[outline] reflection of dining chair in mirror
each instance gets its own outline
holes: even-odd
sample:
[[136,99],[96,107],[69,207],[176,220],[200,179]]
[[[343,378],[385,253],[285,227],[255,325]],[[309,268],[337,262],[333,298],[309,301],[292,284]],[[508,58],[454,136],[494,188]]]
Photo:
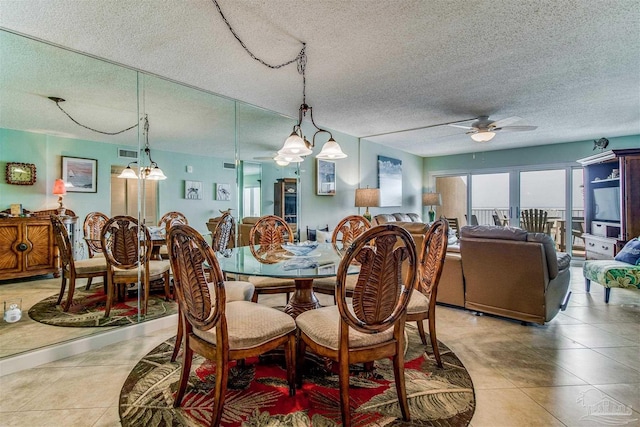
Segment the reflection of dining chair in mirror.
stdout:
[[[417,266],[415,242],[407,230],[392,224],[385,224],[368,230],[356,239],[340,263],[337,276],[337,305],[329,306],[303,312],[296,318],[299,334],[298,370],[298,386],[302,386],[302,368],[307,348],[321,356],[328,358],[338,363],[342,425],[351,426],[351,418],[349,398],[349,364],[365,363],[388,357],[392,358],[396,390],[403,419],[408,421],[410,417],[405,387],[404,358],[405,343],[404,330],[407,306],[413,289]],[[353,260],[357,260],[361,265],[352,299],[348,300],[345,284],[348,270]]]
[[438,366],[443,368],[436,336],[436,319],[435,315],[437,290],[444,264],[448,240],[448,223],[441,219],[431,225],[425,236],[418,262],[418,276],[416,282],[416,288],[412,294],[408,305],[406,322],[416,321],[422,344],[427,345],[426,335],[424,329],[424,320],[428,320],[429,335],[435,359]]
[[[355,239],[371,228],[371,224],[364,216],[356,215],[351,215],[342,219],[335,228],[332,237],[332,243],[337,250],[344,254],[344,249],[350,245]],[[336,288],[336,277],[330,277],[328,278],[318,279],[314,280],[313,287],[315,292],[320,294],[333,295],[335,304],[336,300],[335,292]],[[346,282],[347,292],[349,297],[355,287],[355,276],[349,276]]]
[[[213,413],[210,425],[217,427],[220,423],[225,401],[230,361],[255,357],[279,347],[284,347],[290,397],[295,395],[296,324],[292,317],[276,309],[259,304],[242,301],[227,302],[227,289],[215,254],[200,235],[189,226],[180,225],[172,228],[169,235],[170,255],[176,289],[183,319],[184,349],[181,373],[173,406],[180,408],[188,386],[194,351],[215,363],[214,397],[211,401]],[[207,281],[207,269],[211,279]]]
[[62,270],[61,277],[61,288],[56,305],[61,303],[68,279],[69,281],[69,287],[67,299],[63,307],[63,311],[67,312],[71,305],[76,284],[76,279],[83,278],[87,278],[89,282],[93,277],[103,277],[103,284],[107,283],[106,277],[107,271],[106,261],[104,257],[99,257],[80,260],[74,260],[71,242],[66,228],[59,218],[52,214],[51,219],[55,241],[58,248],[60,261],[60,266]]
[[[90,212],[85,218],[83,225],[84,239],[87,245],[89,259],[97,256],[103,256],[100,238],[102,228],[108,220],[108,216],[100,212]],[[89,276],[85,289],[89,291],[92,281],[92,277]]]
[[550,235],[551,233],[551,224],[547,218],[548,214],[547,211],[540,209],[526,209],[522,210],[521,217],[521,227],[529,232],[537,232],[544,233]]
[[225,212],[219,219],[212,233],[212,247],[215,252],[222,254],[229,249],[233,248],[235,245],[236,223],[234,217],[229,212]]
[[117,216],[112,218],[104,225],[101,236],[101,241],[105,257],[107,261],[107,302],[105,312],[105,317],[109,316],[115,295],[117,290],[119,296],[124,297],[125,292],[124,285],[138,283],[138,268],[141,268],[140,274],[143,290],[142,314],[146,314],[148,302],[150,281],[162,279],[164,284],[165,300],[170,299],[169,269],[169,261],[150,260],[152,249],[151,238],[147,227],[141,226],[143,238],[139,238],[138,231],[138,220],[129,216]]
[[[249,236],[249,245],[251,252],[257,261],[263,263],[271,264],[283,261],[283,256],[287,253],[282,246],[285,242],[289,243],[293,243],[293,232],[283,218],[273,215],[267,215],[258,219],[251,229]],[[295,285],[292,280],[258,277],[253,277],[249,280],[254,284],[255,289],[252,301],[257,303],[259,294],[272,294],[285,293],[288,302],[290,294],[295,290]]]
[[[164,232],[172,221],[176,219],[180,221],[180,223],[188,225],[188,220],[184,214],[180,212],[175,211],[171,211],[164,214],[158,222],[158,227]],[[166,245],[163,245],[156,249],[156,250],[159,255],[159,259],[168,259],[168,254]]]
[[[472,214],[471,218],[471,222],[469,222],[467,214],[465,214],[465,220],[467,223],[467,225],[476,226],[474,225],[479,225],[477,217],[475,214]],[[494,221],[495,223],[495,220]]]

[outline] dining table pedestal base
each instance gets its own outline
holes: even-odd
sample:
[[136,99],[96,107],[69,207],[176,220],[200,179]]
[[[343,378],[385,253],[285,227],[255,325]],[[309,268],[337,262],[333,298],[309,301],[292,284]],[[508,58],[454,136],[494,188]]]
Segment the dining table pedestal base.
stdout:
[[295,279],[295,291],[284,308],[284,312],[295,318],[300,314],[306,311],[319,308],[321,307],[320,303],[313,290],[313,279]]

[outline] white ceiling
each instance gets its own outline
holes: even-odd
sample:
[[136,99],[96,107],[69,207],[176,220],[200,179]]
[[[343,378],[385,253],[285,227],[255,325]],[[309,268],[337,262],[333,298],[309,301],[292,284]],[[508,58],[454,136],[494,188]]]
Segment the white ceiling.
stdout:
[[[439,0],[219,0],[221,8],[243,41],[257,55],[271,63],[281,63],[296,57],[303,41],[307,43],[307,103],[314,107],[316,124],[359,137],[393,133],[368,139],[422,156],[433,156],[640,134],[640,0]],[[272,71],[250,58],[229,32],[211,0],[116,0],[0,0],[0,27],[163,76],[290,116],[295,116],[302,99],[302,80],[294,64]],[[523,124],[539,126],[536,131],[500,133],[489,143],[475,144],[462,129],[445,126],[405,132],[401,131],[488,114],[493,120],[520,115]],[[24,89],[41,96],[56,87],[55,72],[40,91]],[[52,93],[48,94],[91,102],[78,88],[76,93]],[[100,101],[104,109],[111,108],[112,98]],[[153,136],[165,132],[153,124]],[[156,121],[171,129],[170,119]],[[129,123],[122,117],[112,124]],[[2,62],[12,61],[3,54]],[[53,108],[41,101],[42,108]]]

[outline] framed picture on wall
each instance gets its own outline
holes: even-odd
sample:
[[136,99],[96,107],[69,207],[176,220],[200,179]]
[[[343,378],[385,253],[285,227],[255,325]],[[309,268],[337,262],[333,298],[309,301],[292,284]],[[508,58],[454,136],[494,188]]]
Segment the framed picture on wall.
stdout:
[[219,201],[230,201],[231,197],[230,184],[226,183],[220,183],[216,184],[216,200]]
[[193,181],[185,180],[185,199],[200,200],[204,197],[202,195],[203,191],[202,181]]
[[317,195],[335,195],[336,191],[336,169],[335,162],[319,159],[317,159]]
[[378,156],[378,187],[380,190],[380,207],[397,206],[402,206],[402,161],[400,160],[383,156]]
[[97,160],[95,159],[72,157],[62,156],[62,179],[65,183],[67,192],[80,192],[97,193]]

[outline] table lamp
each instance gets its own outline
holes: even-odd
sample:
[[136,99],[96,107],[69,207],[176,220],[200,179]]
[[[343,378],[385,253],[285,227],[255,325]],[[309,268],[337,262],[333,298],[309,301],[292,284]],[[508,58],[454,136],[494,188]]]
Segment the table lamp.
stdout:
[[435,211],[433,210],[433,206],[441,206],[442,202],[440,193],[423,193],[423,206],[430,206],[429,215],[429,223],[434,222],[435,218]]
[[367,188],[363,189],[362,188],[356,189],[355,198],[355,207],[365,207],[366,209],[364,215],[362,216],[371,222],[371,216],[368,210],[368,206],[369,207],[379,206],[380,200],[380,190],[376,188],[371,188]]
[[63,197],[66,193],[65,182],[61,179],[56,179],[54,183],[53,189],[52,193],[59,196],[58,200],[59,206],[57,211],[58,215],[62,216],[66,214],[66,209],[63,204]]

